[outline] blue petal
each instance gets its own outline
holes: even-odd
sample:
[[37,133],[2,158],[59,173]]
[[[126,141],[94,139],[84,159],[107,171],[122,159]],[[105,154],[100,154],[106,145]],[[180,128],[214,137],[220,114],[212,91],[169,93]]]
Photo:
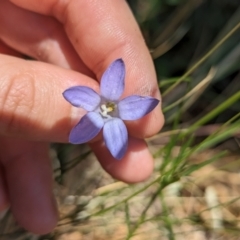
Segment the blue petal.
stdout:
[[101,100],[100,96],[92,89],[88,87],[84,86],[76,86],[66,89],[63,93],[64,98],[74,106],[83,108],[88,111],[93,111],[99,104]]
[[104,73],[101,79],[100,87],[101,93],[102,96],[108,100],[116,101],[120,98],[124,90],[125,82],[124,84],[125,76],[125,65],[122,59],[117,59],[112,63]]
[[106,122],[103,128],[103,135],[105,143],[107,147],[111,153],[113,157],[119,160],[125,155],[127,149],[128,141],[128,133],[125,125],[121,119],[117,118],[114,118]]
[[69,137],[69,142],[73,144],[81,144],[89,141],[95,137],[100,131],[102,128],[104,124],[104,122],[100,114],[94,112],[90,112],[85,115],[84,115],[80,121],[71,131]]
[[136,120],[141,118],[146,115],[150,112],[156,107],[159,102],[159,100],[151,97],[146,96],[146,97],[136,95],[132,95],[132,96],[127,97],[120,101],[118,104],[119,115],[121,119],[126,120]]

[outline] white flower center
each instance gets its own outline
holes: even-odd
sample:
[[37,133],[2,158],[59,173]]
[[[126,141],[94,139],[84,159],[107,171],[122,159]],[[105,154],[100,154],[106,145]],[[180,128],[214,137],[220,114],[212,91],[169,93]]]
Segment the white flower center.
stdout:
[[107,118],[111,118],[116,108],[117,107],[115,103],[111,102],[107,102],[107,103],[101,105],[100,109],[100,113],[103,117]]

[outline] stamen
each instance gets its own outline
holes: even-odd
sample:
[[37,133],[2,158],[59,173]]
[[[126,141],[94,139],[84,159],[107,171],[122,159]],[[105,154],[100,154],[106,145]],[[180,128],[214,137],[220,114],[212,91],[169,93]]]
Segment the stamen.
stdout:
[[111,102],[107,102],[106,106],[108,110],[108,112],[111,112],[115,110],[115,104]]
[[107,108],[105,104],[103,104],[102,103],[101,108],[103,111],[107,111]]
[[100,108],[101,108],[100,112],[103,117],[110,118],[112,117],[111,114],[108,113],[112,113],[115,109],[116,107],[115,103],[111,102],[107,102],[106,104],[102,104]]

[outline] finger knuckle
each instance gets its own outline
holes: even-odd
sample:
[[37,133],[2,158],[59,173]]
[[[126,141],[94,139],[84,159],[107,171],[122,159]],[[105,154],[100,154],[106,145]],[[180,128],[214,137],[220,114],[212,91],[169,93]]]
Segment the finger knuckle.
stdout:
[[4,85],[1,89],[0,96],[1,120],[1,124],[5,131],[11,131],[16,132],[17,129],[22,129],[21,126],[23,124],[27,124],[29,117],[32,113],[34,109],[34,76],[27,72],[21,72],[14,75],[4,81]]

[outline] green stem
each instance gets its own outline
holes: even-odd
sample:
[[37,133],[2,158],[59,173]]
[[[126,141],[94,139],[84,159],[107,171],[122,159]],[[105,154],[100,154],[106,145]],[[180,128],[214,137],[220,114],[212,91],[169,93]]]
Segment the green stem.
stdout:
[[170,92],[185,79],[192,73],[208,58],[229,38],[240,28],[240,23],[239,23],[224,37],[208,52],[195,64],[181,77],[180,76],[179,80],[166,90],[162,95],[163,98],[165,96]]

